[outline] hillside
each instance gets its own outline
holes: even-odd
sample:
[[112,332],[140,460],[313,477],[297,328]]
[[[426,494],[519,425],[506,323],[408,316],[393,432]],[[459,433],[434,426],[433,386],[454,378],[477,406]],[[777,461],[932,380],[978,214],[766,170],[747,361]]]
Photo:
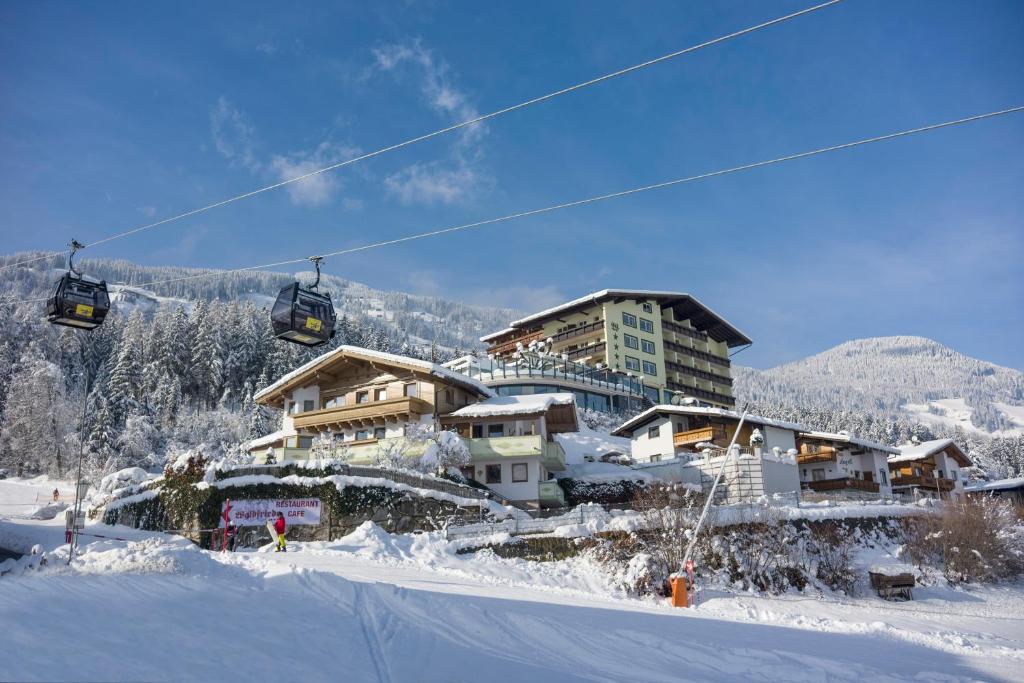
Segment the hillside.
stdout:
[[[331,293],[339,316],[345,315],[355,324],[380,326],[394,341],[421,348],[436,344],[444,350],[479,348],[479,336],[502,328],[511,320],[521,316],[520,311],[465,304],[441,298],[374,289],[360,283],[324,274],[320,289]],[[76,263],[82,271],[106,280],[110,286],[115,311],[126,315],[138,307],[149,314],[162,305],[190,307],[195,301],[250,301],[260,308],[269,306],[280,289],[296,278],[305,283],[313,281],[313,272],[286,273],[258,271],[232,272],[206,278],[180,279],[216,271],[189,268],[140,266],[124,260],[79,258]],[[24,300],[48,296],[65,267],[66,255],[55,255],[52,259],[0,272],[6,296]],[[38,255],[22,253],[0,258],[0,265]],[[149,287],[146,282],[178,280]]]
[[853,340],[808,358],[766,370],[735,366],[735,391],[740,399],[760,405],[768,404],[836,411],[855,411],[893,419],[906,418],[920,421],[940,429],[960,428],[967,432],[1009,436],[1024,433],[1024,373],[967,356],[932,340],[920,337],[898,336]]

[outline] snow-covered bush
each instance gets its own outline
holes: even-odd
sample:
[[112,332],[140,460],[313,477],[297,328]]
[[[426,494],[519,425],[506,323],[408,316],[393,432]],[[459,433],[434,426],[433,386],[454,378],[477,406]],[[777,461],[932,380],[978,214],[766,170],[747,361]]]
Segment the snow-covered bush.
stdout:
[[1019,511],[1008,501],[989,497],[971,498],[963,504],[948,504],[941,515],[912,518],[905,521],[906,541],[905,550],[910,560],[921,567],[932,566],[941,569],[946,579],[952,583],[992,582],[1017,576],[1024,572],[1024,528]]
[[469,464],[471,460],[471,455],[468,447],[455,431],[441,430],[432,435],[419,462],[419,470],[426,472],[438,471],[446,472],[453,468],[457,469]]

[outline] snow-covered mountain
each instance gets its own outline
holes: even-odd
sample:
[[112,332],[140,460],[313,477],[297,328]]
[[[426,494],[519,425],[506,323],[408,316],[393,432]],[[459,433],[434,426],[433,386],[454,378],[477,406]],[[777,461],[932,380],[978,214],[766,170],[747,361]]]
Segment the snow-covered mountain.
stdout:
[[906,417],[944,428],[961,427],[964,431],[1006,436],[1024,434],[1024,373],[967,356],[927,338],[907,336],[894,336],[849,341],[814,356],[766,370],[734,366],[736,395],[759,405],[772,404],[827,410],[859,411],[893,418]]
[[[520,311],[467,304],[442,298],[375,289],[360,283],[324,274],[319,289],[330,292],[339,316],[345,315],[357,324],[372,322],[386,330],[393,338],[403,340],[416,347],[429,347],[433,344],[446,351],[480,348],[479,336],[505,327],[508,321],[522,316]],[[114,310],[126,315],[137,308],[148,314],[165,305],[191,307],[196,301],[229,300],[251,301],[258,307],[270,307],[280,288],[297,278],[304,283],[312,282],[313,272],[281,273],[257,271],[231,272],[207,278],[183,279],[211,271],[190,268],[141,266],[127,261],[101,258],[78,260],[80,270],[108,281]],[[48,296],[64,269],[65,255],[56,255],[51,259],[35,262],[29,266],[3,271],[0,278],[13,298],[32,299]],[[22,253],[0,258],[0,266],[39,255]],[[160,284],[147,283],[177,280]]]

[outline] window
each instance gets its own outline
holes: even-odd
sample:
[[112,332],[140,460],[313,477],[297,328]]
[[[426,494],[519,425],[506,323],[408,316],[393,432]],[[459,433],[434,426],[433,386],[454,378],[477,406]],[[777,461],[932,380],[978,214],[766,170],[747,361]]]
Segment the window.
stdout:
[[625,367],[629,370],[633,370],[640,371],[640,362],[638,358],[626,355],[625,358]]
[[629,334],[624,334],[624,343],[627,348],[635,349],[639,349],[639,341],[637,337]]
[[314,400],[303,400],[303,412],[309,412],[314,410]]
[[502,479],[501,465],[485,465],[485,483],[489,484],[500,483]]
[[379,439],[384,439],[386,435],[386,429],[383,427],[378,427],[374,429],[373,437]]
[[887,473],[885,469],[881,468],[879,471],[879,480],[882,485],[888,485]]
[[637,327],[637,317],[634,315],[623,311],[622,316],[622,320],[624,325],[635,328]]
[[522,482],[529,482],[528,464],[526,463],[511,464],[512,483]]
[[413,383],[409,383],[404,385],[403,389],[403,393],[405,397],[414,397],[418,396],[417,384]]
[[445,389],[445,400],[451,405],[454,401],[454,394],[452,389]]
[[374,401],[383,401],[387,400],[387,389],[385,388],[374,389]]
[[643,364],[643,371],[646,375],[653,376],[657,376],[657,368],[654,362],[644,360],[642,366]]
[[648,429],[648,438],[651,439],[658,438],[660,435],[660,426],[653,426]]
[[356,393],[356,404],[364,404],[369,402],[369,393],[366,391],[360,391]]
[[650,354],[656,354],[655,346],[654,342],[645,339],[641,341],[641,347],[644,352]]
[[488,429],[488,437],[500,437],[504,436],[504,426],[501,422],[496,424],[491,424],[487,425]]
[[471,428],[471,432],[472,438],[483,438],[483,425],[479,424],[474,424]]
[[825,479],[825,468],[816,468],[812,470],[812,477],[813,481],[821,481]]
[[649,462],[660,462],[662,457],[659,453],[658,455],[654,455],[650,456],[650,458]]
[[943,479],[943,470],[939,468],[937,478],[939,479]]
[[309,436],[299,436],[298,440],[298,444],[299,448],[311,448],[313,443],[313,437]]
[[355,437],[356,440],[365,440],[370,438],[370,432],[367,430],[357,430]]
[[640,330],[649,333],[654,333],[654,324],[651,320],[640,318],[639,321],[639,326]]
[[329,399],[324,402],[324,408],[333,408],[343,406],[345,402],[344,396],[337,396]]
[[646,313],[652,313],[653,311],[653,307],[651,303],[643,303],[642,306],[642,310]]

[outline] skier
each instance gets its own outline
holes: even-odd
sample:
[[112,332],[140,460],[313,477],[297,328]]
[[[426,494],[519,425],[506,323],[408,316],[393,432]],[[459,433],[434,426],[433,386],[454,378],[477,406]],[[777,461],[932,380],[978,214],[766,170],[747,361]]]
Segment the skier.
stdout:
[[286,543],[285,539],[286,523],[282,512],[278,511],[276,519],[274,523],[274,528],[278,538],[278,546],[275,552],[286,552]]
[[227,543],[227,550],[234,553],[237,536],[237,528],[231,520],[226,527]]

